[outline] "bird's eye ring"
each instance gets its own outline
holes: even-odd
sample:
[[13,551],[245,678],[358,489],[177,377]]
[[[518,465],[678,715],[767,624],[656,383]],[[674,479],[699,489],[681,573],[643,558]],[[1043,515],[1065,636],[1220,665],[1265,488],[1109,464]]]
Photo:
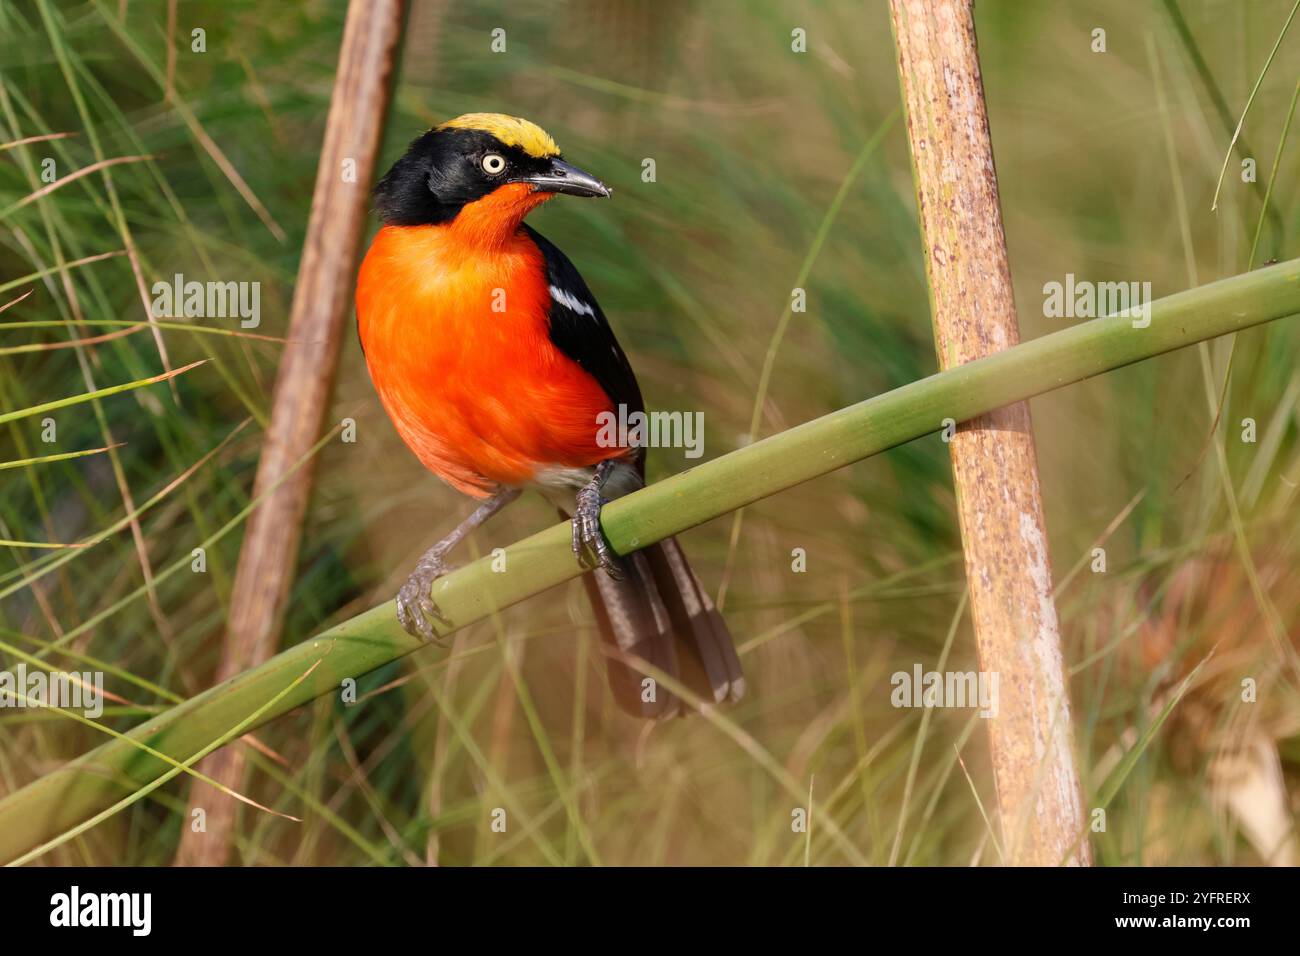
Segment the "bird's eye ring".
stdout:
[[483,171],[490,175],[498,175],[505,170],[506,162],[501,155],[493,153],[488,153],[482,159],[481,164]]

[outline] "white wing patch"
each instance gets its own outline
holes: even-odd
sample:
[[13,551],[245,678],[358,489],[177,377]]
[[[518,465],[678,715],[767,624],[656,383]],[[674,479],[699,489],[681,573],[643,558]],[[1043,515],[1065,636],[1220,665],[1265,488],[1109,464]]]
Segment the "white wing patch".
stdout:
[[563,289],[553,284],[549,288],[550,294],[555,301],[577,314],[595,317],[595,311],[593,306],[578,299]]

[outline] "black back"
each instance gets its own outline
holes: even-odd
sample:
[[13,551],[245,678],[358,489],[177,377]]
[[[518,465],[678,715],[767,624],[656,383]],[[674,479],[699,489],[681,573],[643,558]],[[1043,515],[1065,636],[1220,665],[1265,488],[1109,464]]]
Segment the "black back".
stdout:
[[635,375],[607,320],[591,292],[574,265],[560,249],[526,224],[523,228],[541,250],[545,263],[547,284],[551,287],[550,339],[557,348],[593,376],[616,406],[625,406],[627,415],[644,411],[644,404]]

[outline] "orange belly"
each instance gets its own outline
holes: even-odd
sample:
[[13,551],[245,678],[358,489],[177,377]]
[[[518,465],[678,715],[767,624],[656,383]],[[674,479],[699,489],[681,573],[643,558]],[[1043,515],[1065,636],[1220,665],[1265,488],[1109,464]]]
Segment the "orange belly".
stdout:
[[526,485],[547,468],[582,468],[623,452],[597,445],[597,415],[612,410],[612,402],[594,378],[550,343],[547,315],[551,302],[541,252],[523,231],[515,231],[488,246],[467,247],[452,228],[438,226],[386,227],[377,234],[360,269],[356,298],[357,318],[369,373],[382,402],[403,440],[427,468],[461,492],[483,498],[502,486]]

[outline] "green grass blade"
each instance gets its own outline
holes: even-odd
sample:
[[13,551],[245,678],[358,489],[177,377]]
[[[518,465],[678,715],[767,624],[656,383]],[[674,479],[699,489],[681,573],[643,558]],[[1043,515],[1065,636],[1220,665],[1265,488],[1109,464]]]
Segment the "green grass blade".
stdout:
[[169,380],[198,366],[206,363],[207,359],[194,362],[180,368],[154,376],[122,384],[107,387],[78,395],[52,401],[9,412],[0,413],[0,424],[78,404],[119,393]]
[[[9,461],[0,461],[0,470],[24,467],[40,464],[50,463],[104,453],[109,447],[98,448]],[[116,447],[121,447],[122,443],[117,443]]]

